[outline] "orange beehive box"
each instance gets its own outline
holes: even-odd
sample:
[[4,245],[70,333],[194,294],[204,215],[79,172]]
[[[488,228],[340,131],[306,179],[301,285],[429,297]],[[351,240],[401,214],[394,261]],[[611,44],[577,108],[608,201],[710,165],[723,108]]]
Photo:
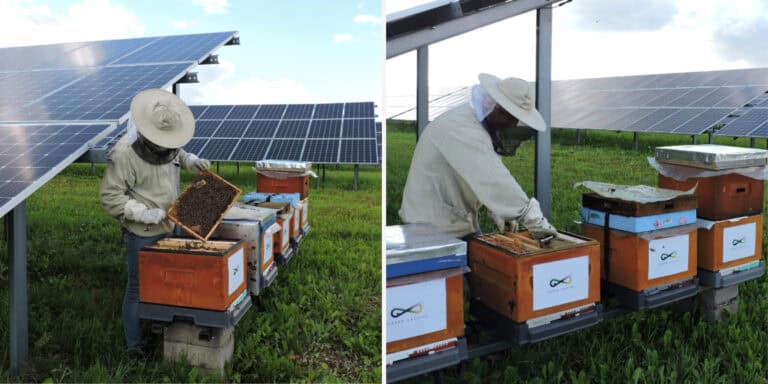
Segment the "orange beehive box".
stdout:
[[277,222],[281,228],[275,235],[274,244],[275,254],[284,254],[290,246],[290,242],[291,220],[293,216],[293,211],[291,208],[288,212],[279,214],[277,216]]
[[301,205],[300,215],[301,221],[301,228],[303,229],[307,227],[308,223],[308,208],[309,198],[302,200]]
[[294,239],[298,238],[301,233],[301,228],[300,224],[301,218],[301,204],[297,204],[293,209],[293,213],[290,220],[291,225],[290,230],[290,239]]
[[141,302],[220,311],[226,310],[246,289],[247,250],[243,241],[211,241],[205,242],[189,239],[166,238],[141,249],[139,253],[139,288]]
[[[601,258],[602,270],[602,278],[610,282],[639,292],[646,289],[672,283],[694,277],[697,271],[697,239],[696,224],[666,229],[640,233],[632,233],[611,229],[609,236],[609,257],[606,261],[604,251]],[[606,246],[604,227],[583,223],[581,225],[582,235],[595,239],[600,243],[602,248]]]
[[548,245],[540,245],[528,236],[527,232],[509,233],[476,236],[467,243],[471,270],[470,279],[472,297],[498,313],[519,323],[535,318],[595,303],[600,301],[600,245],[594,240],[563,232]]
[[757,214],[762,212],[764,195],[764,181],[734,173],[717,176],[697,178],[691,178],[681,181],[659,174],[659,187],[676,190],[686,191],[696,186],[695,194],[698,200],[697,216],[711,220],[718,220]]
[[[712,222],[699,219],[698,240],[698,267],[715,272],[762,259],[762,215],[755,215],[737,220],[727,220]],[[712,228],[707,228],[710,224]]]
[[413,348],[464,335],[463,277],[464,267],[455,268],[399,277],[387,280],[387,320],[386,349],[388,354]]
[[286,178],[271,177],[260,173],[257,177],[257,191],[265,193],[299,193],[301,199],[305,199],[309,193],[309,175],[300,175],[298,176],[289,172],[271,172],[274,174],[284,175]]

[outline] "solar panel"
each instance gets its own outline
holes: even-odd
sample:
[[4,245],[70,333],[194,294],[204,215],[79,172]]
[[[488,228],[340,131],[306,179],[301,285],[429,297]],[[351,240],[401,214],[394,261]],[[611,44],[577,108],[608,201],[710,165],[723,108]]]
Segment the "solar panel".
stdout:
[[221,120],[197,120],[195,126],[195,131],[192,137],[212,137],[217,129],[221,124]]
[[768,109],[760,108],[754,108],[749,110],[745,113],[732,121],[728,122],[726,126],[718,131],[716,135],[729,136],[751,136],[750,133],[755,130],[760,129],[768,119]]
[[213,160],[228,160],[235,146],[239,141],[236,139],[215,139],[209,139],[207,143],[198,155],[201,158]]
[[257,105],[235,105],[228,116],[229,119],[244,119],[248,120],[252,119],[260,107]]
[[57,70],[14,73],[4,77],[0,78],[0,116],[6,115],[42,98],[48,94],[78,79],[94,72],[94,69],[84,69],[80,70]]
[[284,138],[306,138],[309,127],[310,120],[283,120],[279,126],[275,137]]
[[694,118],[688,121],[672,131],[672,133],[691,134],[699,134],[706,131],[728,114],[732,110],[729,108],[711,108],[706,110]]
[[230,111],[232,110],[233,106],[229,105],[210,105],[205,111],[205,112],[200,115],[199,119],[215,119],[217,120],[226,118]]
[[300,159],[305,141],[304,140],[288,139],[283,139],[279,140],[273,140],[267,155],[267,159],[280,160],[293,160]]
[[347,138],[375,138],[375,124],[373,119],[344,119],[342,127],[342,137]]
[[308,137],[313,138],[341,138],[341,120],[313,120],[311,124],[309,132]]
[[358,164],[365,163],[378,163],[376,143],[375,139],[362,139],[358,140],[341,140],[341,149],[339,162],[342,163]]
[[[94,143],[114,128],[114,124],[68,125],[0,125],[0,137],[4,138],[0,146],[0,216],[3,216],[45,183],[88,150],[88,145]],[[54,137],[64,140],[49,140]]]
[[301,158],[301,161],[307,161],[317,163],[336,163],[338,160],[338,154],[340,142],[339,140],[328,140],[323,139],[319,140],[308,140]]
[[246,130],[250,122],[249,120],[223,120],[221,124],[218,129],[213,136],[219,138],[238,138],[242,137]]
[[262,105],[259,109],[257,113],[254,118],[257,119],[281,119],[286,109],[286,105]]
[[[665,119],[647,129],[648,132],[670,133],[677,128],[702,113],[705,109],[682,109],[678,110],[671,110],[675,111]],[[703,132],[707,128],[703,128]]]
[[192,138],[188,144],[183,147],[185,151],[189,152],[190,153],[196,154],[196,155],[200,153],[200,151],[207,142],[209,140],[206,138]]
[[218,33],[172,36],[166,36],[155,39],[145,46],[140,49],[121,58],[112,64],[125,64],[154,63],[199,61],[203,59],[213,50],[222,45],[232,37],[233,32],[222,32]]
[[288,106],[282,119],[311,119],[313,114],[314,108],[314,104],[293,104]]
[[333,104],[317,104],[315,108],[314,119],[335,119],[342,118],[342,115],[344,104],[340,103],[335,103]]
[[244,132],[244,137],[253,138],[272,138],[280,122],[279,120],[254,120],[250,122],[250,123],[245,133]]
[[359,118],[374,117],[374,104],[371,102],[361,102],[359,103],[346,103],[344,107],[344,118]]
[[231,157],[231,161],[253,161],[264,160],[271,141],[266,139],[243,139],[238,144]]

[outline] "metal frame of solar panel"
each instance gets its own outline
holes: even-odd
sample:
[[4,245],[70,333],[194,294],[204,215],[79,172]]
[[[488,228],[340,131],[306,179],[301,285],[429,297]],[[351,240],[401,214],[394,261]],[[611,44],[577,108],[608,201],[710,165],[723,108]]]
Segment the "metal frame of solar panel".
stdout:
[[95,143],[105,137],[110,128],[114,128],[114,123],[89,124],[85,123],[70,123],[68,124],[0,124],[0,136],[4,139],[0,145],[0,217],[2,217],[82,155]]
[[[713,126],[726,125],[715,135],[732,136],[765,137],[768,130],[759,108],[768,107],[765,93],[768,89],[768,68],[754,68],[733,70],[677,73],[552,81],[552,127],[562,128],[664,133],[696,135],[709,131]],[[429,106],[431,111],[443,110],[468,100],[468,92],[459,90],[433,99]],[[754,112],[739,111],[745,104],[757,107]],[[738,119],[728,119],[728,115],[746,114]],[[406,112],[400,112],[400,117],[407,116]]]
[[190,106],[196,119],[196,132],[191,142],[185,146],[186,150],[213,161],[232,162],[243,162],[270,159],[305,161],[322,164],[378,164],[374,103],[370,102],[356,102],[354,103],[299,104],[227,105],[196,105]]

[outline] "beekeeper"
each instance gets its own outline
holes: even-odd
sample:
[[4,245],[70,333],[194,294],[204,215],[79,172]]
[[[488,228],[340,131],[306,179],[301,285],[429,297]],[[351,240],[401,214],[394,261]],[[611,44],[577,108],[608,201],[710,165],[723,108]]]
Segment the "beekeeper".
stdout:
[[[528,197],[503,163],[501,156],[512,156],[521,143],[546,128],[543,118],[533,106],[529,85],[526,81],[516,78],[500,79],[490,74],[479,74],[479,84],[472,88],[470,101],[445,112],[425,127],[416,147],[403,193],[400,216],[405,223],[429,223],[457,237],[462,237],[480,232],[478,210],[484,205],[501,231],[507,223],[524,225],[534,237],[541,239],[557,233],[543,215],[538,200]],[[518,126],[519,121],[527,126]]]
[[196,171],[207,170],[211,163],[185,151],[181,147],[187,144],[194,134],[195,124],[192,112],[182,100],[175,95],[162,89],[149,89],[136,94],[131,103],[127,131],[110,152],[108,164],[101,184],[100,199],[102,207],[120,222],[125,243],[128,269],[128,280],[122,307],[125,337],[129,351],[142,353],[143,342],[138,314],[139,292],[138,265],[138,253],[141,248],[151,244],[171,233],[174,228],[173,223],[166,219],[166,212],[178,195],[180,168]]

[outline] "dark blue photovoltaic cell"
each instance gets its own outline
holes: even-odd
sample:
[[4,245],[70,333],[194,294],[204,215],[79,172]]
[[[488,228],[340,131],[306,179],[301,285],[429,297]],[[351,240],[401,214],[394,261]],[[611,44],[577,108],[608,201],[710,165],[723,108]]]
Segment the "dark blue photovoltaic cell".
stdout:
[[341,130],[341,120],[312,120],[309,131],[309,138],[340,138]]
[[293,104],[288,106],[283,119],[311,119],[313,112],[314,108],[314,104]]
[[255,114],[260,107],[257,105],[237,105],[232,108],[230,113],[227,118],[230,119],[252,119]]
[[309,120],[283,120],[280,124],[278,128],[277,133],[275,137],[284,138],[305,138],[307,134],[309,127]]
[[212,160],[228,160],[230,155],[232,152],[238,141],[237,139],[209,139],[207,143],[198,156],[202,158]]
[[139,91],[150,88],[162,88],[171,82],[187,69],[187,65],[170,64],[133,67],[106,67],[22,109],[0,115],[0,120],[16,120],[23,121],[46,120],[117,120],[126,114],[129,110],[131,100]]
[[628,126],[629,127],[636,122],[652,113],[655,110],[651,109],[637,109],[624,116],[608,124],[608,129],[622,131],[628,130]]
[[171,36],[161,37],[154,40],[148,45],[114,62],[116,64],[156,63],[167,62],[192,61],[198,61],[204,59],[207,53],[213,50],[218,46],[224,43],[234,35],[234,32],[215,33],[190,35]]
[[10,112],[16,111],[37,100],[54,90],[64,86],[69,83],[94,72],[94,69],[83,69],[81,70],[67,70],[24,72],[16,73],[11,76],[0,78],[0,120],[10,121],[20,119],[5,117],[14,114]]
[[[93,144],[98,136],[111,127],[107,124],[99,125],[60,125],[8,125],[0,126],[0,135],[3,139],[0,143],[0,217],[5,215],[12,207],[7,204],[23,192],[26,194],[20,197],[25,199],[34,189],[27,189],[42,177],[51,177],[55,175],[53,168],[60,166],[65,166],[87,150],[89,144]],[[69,162],[65,163],[66,158],[71,158]],[[51,140],[56,138],[61,140]]]
[[195,119],[198,119],[201,115],[207,108],[209,106],[205,106],[194,105],[190,106],[189,107],[192,112]]
[[371,138],[375,137],[375,123],[373,119],[355,119],[349,120],[345,119],[343,122],[342,135],[343,138]]
[[198,155],[200,151],[207,142],[209,140],[206,138],[192,138],[189,143],[183,147],[185,151],[194,154]]
[[669,133],[693,118],[704,112],[704,109],[681,109],[679,110],[672,110],[674,111],[669,117],[650,127],[646,131],[650,132]]
[[338,103],[333,104],[317,104],[315,108],[315,112],[313,118],[316,119],[341,118],[343,110],[344,104]]
[[768,121],[768,109],[755,108],[748,111],[739,117],[731,121],[723,128],[718,131],[716,135],[729,136],[750,136],[750,132],[757,129],[767,121]]
[[724,99],[728,97],[737,92],[737,89],[729,87],[720,87],[715,90],[706,96],[698,100],[689,106],[694,107],[712,107]]
[[278,126],[280,121],[278,120],[254,120],[250,122],[250,123],[243,137],[252,138],[271,138],[273,137]]
[[645,131],[649,128],[672,115],[676,110],[670,109],[659,109],[652,112],[647,116],[639,120],[628,127],[627,130],[632,132],[636,132]]
[[261,105],[261,106],[256,115],[253,119],[281,119],[283,115],[287,105]]
[[212,137],[214,133],[222,122],[219,120],[198,120],[195,124],[195,131],[193,137],[201,137],[205,138]]
[[213,136],[219,138],[238,138],[242,137],[249,125],[250,120],[223,120],[219,128]]
[[231,110],[233,106],[231,105],[211,105],[206,109],[204,113],[202,113],[199,119],[225,119]]
[[304,152],[300,160],[303,161],[307,161],[315,163],[336,163],[338,158],[339,140],[307,140]]
[[365,163],[369,164],[378,162],[377,155],[377,148],[375,139],[363,139],[359,140],[341,140],[341,150],[339,163],[361,164]]
[[715,107],[730,107],[737,108],[742,106],[761,94],[768,88],[764,86],[750,86],[748,87],[739,87],[735,88],[735,92],[722,100],[715,105]]
[[706,110],[694,118],[690,120],[673,131],[673,133],[688,134],[699,134],[706,131],[716,123],[729,114],[732,110],[729,108],[711,108]]
[[688,106],[692,104],[698,100],[706,96],[716,90],[716,88],[687,88],[688,92],[678,98],[673,100],[669,102],[668,106],[674,106],[681,107]]
[[111,64],[122,57],[153,42],[158,40],[157,36],[148,38],[126,39],[116,40],[96,41],[88,43],[64,55],[59,59],[57,67],[67,68],[68,67],[103,66]]
[[768,138],[768,121],[766,121],[750,133],[750,137],[763,138]]
[[266,158],[274,160],[293,160],[300,159],[305,141],[297,139],[285,139],[277,140],[278,139],[272,141],[272,143]]
[[268,148],[271,140],[265,139],[242,139],[233,153],[230,160],[233,161],[253,161],[264,160]]
[[0,62],[0,71],[25,71],[48,68],[64,68],[69,59],[68,53],[72,52],[78,48],[88,44],[85,42],[69,43],[17,47],[0,48],[0,57],[4,58]]
[[374,104],[371,102],[361,102],[359,103],[345,103],[344,110],[344,118],[374,118]]

